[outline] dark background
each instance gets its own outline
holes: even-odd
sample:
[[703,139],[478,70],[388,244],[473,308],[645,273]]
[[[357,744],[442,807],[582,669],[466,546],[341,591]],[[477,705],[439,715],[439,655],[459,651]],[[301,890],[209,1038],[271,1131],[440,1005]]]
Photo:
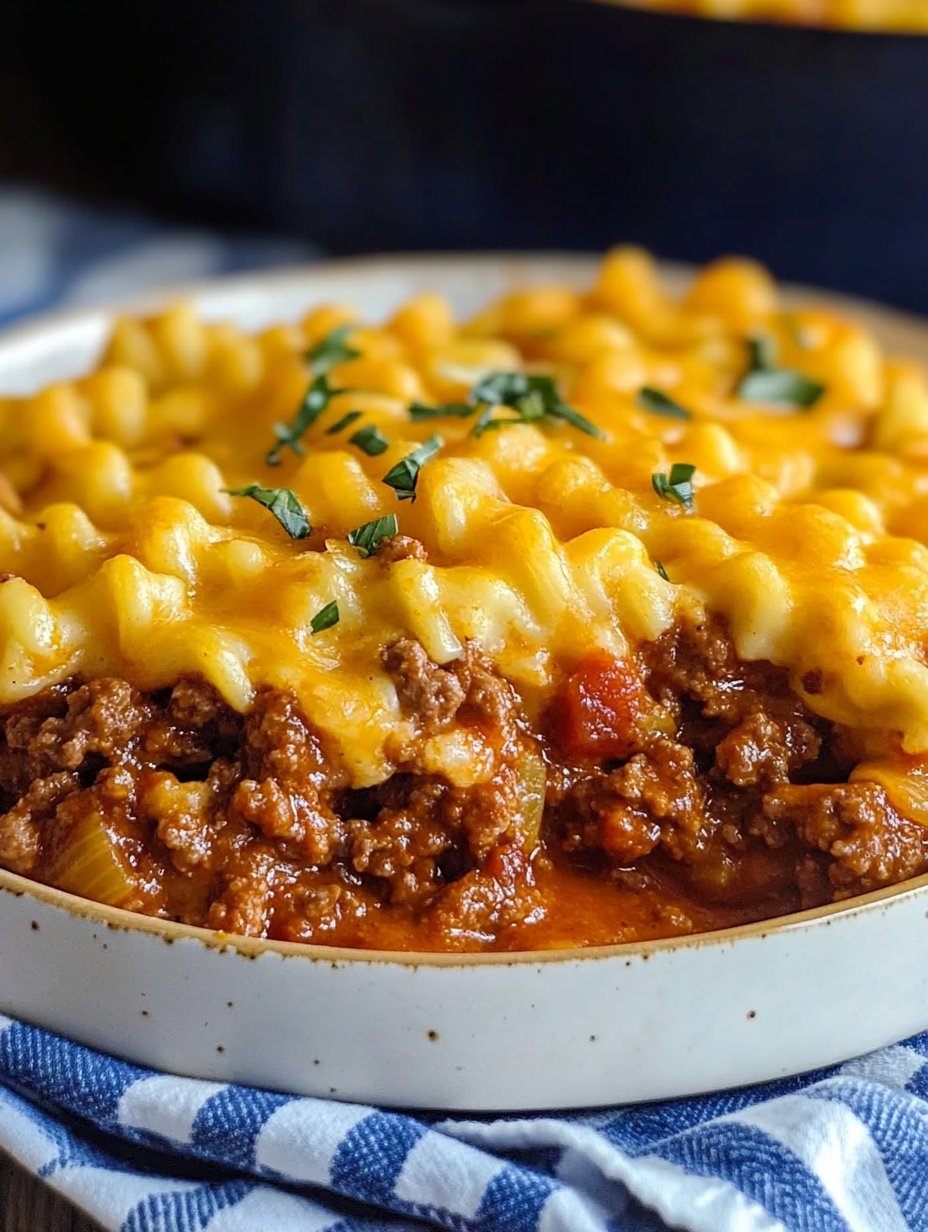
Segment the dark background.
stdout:
[[861,293],[928,312],[928,39],[715,22],[644,13],[578,0],[176,0],[141,5],[0,0],[0,176],[25,177],[97,199],[147,205],[175,218],[305,236],[334,252],[458,248],[601,248],[621,240],[645,244],[665,256],[699,261],[735,250],[759,257],[779,276]]

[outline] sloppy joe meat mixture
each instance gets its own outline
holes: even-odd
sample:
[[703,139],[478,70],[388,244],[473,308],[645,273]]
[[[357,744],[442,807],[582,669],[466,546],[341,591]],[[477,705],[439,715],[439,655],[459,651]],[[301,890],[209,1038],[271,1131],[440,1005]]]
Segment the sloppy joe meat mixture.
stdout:
[[[204,682],[185,678],[169,691],[142,694],[120,678],[67,682],[15,707],[2,718],[0,864],[17,873],[131,910],[247,936],[386,949],[459,950],[540,948],[671,936],[762,919],[896,882],[928,868],[925,830],[897,814],[878,785],[851,781],[839,729],[810,713],[789,689],[785,672],[767,663],[739,663],[722,625],[683,625],[649,647],[634,673],[599,655],[569,674],[535,731],[525,718],[516,692],[473,650],[442,668],[413,640],[386,646],[382,657],[417,737],[397,752],[396,772],[380,786],[355,791],[294,696],[265,689],[245,716],[232,711]],[[494,760],[490,779],[462,788],[428,772],[427,743],[444,732],[478,739]],[[642,696],[665,716],[664,730],[637,733],[634,718]]]

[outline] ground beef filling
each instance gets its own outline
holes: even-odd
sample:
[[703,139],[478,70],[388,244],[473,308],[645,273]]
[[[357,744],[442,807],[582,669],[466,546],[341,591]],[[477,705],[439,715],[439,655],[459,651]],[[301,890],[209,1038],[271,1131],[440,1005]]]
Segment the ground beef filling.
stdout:
[[[380,788],[350,790],[345,774],[292,695],[263,690],[246,716],[235,713],[203,681],[183,680],[167,693],[141,694],[122,679],[101,679],[56,687],[19,706],[2,719],[0,863],[8,869],[112,904],[237,934],[352,944],[405,943],[399,923],[413,920],[421,943],[435,949],[486,944],[541,909],[522,825],[519,766],[537,743],[524,729],[515,692],[471,651],[445,670],[432,663],[417,643],[400,642],[383,653],[403,705],[415,719],[415,737],[396,751],[396,771]],[[423,761],[429,738],[451,730],[475,743],[486,765],[486,781],[459,788],[434,775]]]
[[[170,691],[143,694],[118,678],[64,683],[10,710],[0,721],[0,866],[112,905],[238,934],[381,948],[513,949],[661,936],[758,919],[897,882],[928,868],[926,831],[896,813],[878,785],[846,781],[851,767],[841,755],[840,731],[806,711],[780,668],[739,662],[722,627],[682,626],[648,649],[644,684],[673,720],[661,736],[633,740],[623,758],[568,758],[551,740],[532,732],[515,692],[472,648],[448,667],[434,664],[419,643],[402,639],[382,654],[413,733],[391,752],[395,771],[380,787],[353,791],[337,758],[292,695],[265,689],[246,716],[237,714],[200,680],[182,680]],[[433,771],[432,745],[445,733],[471,743],[485,770],[482,781],[459,787]]]
[[928,869],[928,831],[899,815],[877,784],[846,781],[854,764],[841,754],[841,731],[809,712],[790,688],[786,671],[765,663],[740,663],[722,626],[681,626],[648,649],[647,690],[670,709],[676,732],[642,742],[627,760],[584,769],[572,766],[550,801],[554,831],[563,850],[590,867],[632,884],[671,866],[675,879],[704,907],[755,904],[756,918],[817,905],[899,882]]

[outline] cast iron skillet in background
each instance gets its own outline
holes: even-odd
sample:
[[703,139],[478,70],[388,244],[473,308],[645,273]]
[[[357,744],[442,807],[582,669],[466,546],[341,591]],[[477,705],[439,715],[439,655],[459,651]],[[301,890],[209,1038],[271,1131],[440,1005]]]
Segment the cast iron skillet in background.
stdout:
[[148,5],[57,5],[45,0],[6,0],[4,69],[29,106],[3,109],[3,163],[190,217],[302,233],[333,251],[424,248],[601,248],[620,239],[643,243],[668,256],[697,261],[731,250],[757,254],[782,277],[866,294],[928,312],[928,38],[717,22],[636,11],[577,0],[180,0]]

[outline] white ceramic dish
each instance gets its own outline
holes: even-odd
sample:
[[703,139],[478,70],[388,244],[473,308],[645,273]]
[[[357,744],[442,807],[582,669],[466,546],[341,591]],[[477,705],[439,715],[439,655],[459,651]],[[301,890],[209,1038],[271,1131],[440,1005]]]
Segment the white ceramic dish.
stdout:
[[[928,1026],[928,877],[839,906],[684,940],[540,954],[460,956],[390,955],[245,940],[221,943],[214,934],[101,907],[0,871],[0,1009],[143,1064],[220,1081],[232,1080],[300,1093],[416,1107],[506,1110],[598,1105],[682,1095],[782,1076],[864,1052]],[[409,258],[344,262],[184,289],[203,311],[254,326],[295,315],[319,299],[346,299],[376,317],[424,285],[444,290],[464,312],[517,282],[555,279],[581,285],[590,278],[591,259],[552,256],[533,258]],[[92,361],[106,332],[108,311],[65,313],[9,332],[0,339],[0,392],[19,392],[80,371]],[[895,349],[928,354],[928,325],[859,303],[851,306]]]

